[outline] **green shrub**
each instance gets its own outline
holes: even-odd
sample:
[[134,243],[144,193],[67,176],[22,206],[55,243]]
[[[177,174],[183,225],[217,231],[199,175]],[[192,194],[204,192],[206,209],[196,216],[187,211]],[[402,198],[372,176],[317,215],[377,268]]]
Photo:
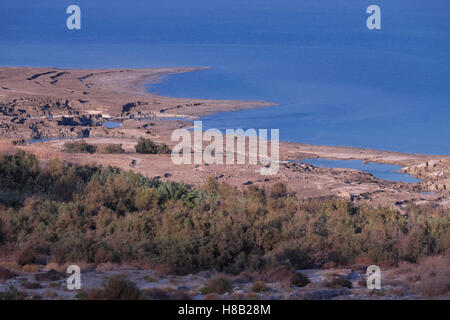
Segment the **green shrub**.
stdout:
[[267,290],[267,286],[266,286],[265,282],[261,281],[257,281],[253,283],[252,287],[252,291],[255,292],[263,292]]
[[19,191],[26,190],[32,190],[35,186],[37,177],[41,174],[41,170],[39,166],[39,161],[34,155],[25,153],[23,150],[17,149],[15,155],[0,155],[0,174],[1,188],[4,190],[15,190]]
[[157,153],[160,154],[171,154],[172,151],[170,147],[167,145],[163,143],[164,144],[158,145],[157,149]]
[[97,148],[95,145],[87,143],[84,139],[80,141],[68,142],[64,143],[63,148],[63,152],[70,153],[88,153],[92,154],[96,152]]
[[170,200],[181,200],[187,206],[192,208],[195,204],[195,201],[198,196],[197,192],[193,191],[189,186],[179,183],[173,182],[167,182],[160,185],[157,190],[159,195],[159,199],[161,204],[168,202]]
[[223,294],[231,291],[232,287],[231,281],[227,278],[216,278],[208,281],[207,286],[201,289],[202,294],[207,294],[212,293]]
[[116,275],[111,277],[108,282],[104,289],[103,295],[106,300],[138,300],[142,298],[142,293],[135,283],[129,280],[123,275]]
[[278,281],[295,286],[293,270],[333,265],[350,265],[363,255],[370,264],[395,265],[403,261],[415,262],[423,257],[434,255],[448,255],[450,247],[450,212],[438,207],[409,205],[405,215],[392,208],[356,205],[349,201],[336,199],[301,200],[287,193],[286,185],[272,188],[270,196],[266,196],[266,190],[253,186],[242,192],[234,187],[211,180],[200,189],[173,182],[166,183],[131,172],[108,166],[79,166],[56,160],[49,160],[41,170],[35,156],[19,151],[14,156],[0,156],[0,194],[18,198],[13,201],[5,201],[0,196],[0,251],[5,252],[16,252],[18,248],[26,248],[17,255],[19,264],[30,264],[47,257],[59,263],[82,261],[90,263],[148,262],[166,265],[176,272],[183,274],[209,269],[238,274],[244,270],[253,271],[275,269],[264,281]]
[[146,154],[169,154],[171,153],[171,149],[165,144],[158,145],[153,142],[152,140],[148,139],[140,138],[138,142],[135,147],[135,149],[137,153]]

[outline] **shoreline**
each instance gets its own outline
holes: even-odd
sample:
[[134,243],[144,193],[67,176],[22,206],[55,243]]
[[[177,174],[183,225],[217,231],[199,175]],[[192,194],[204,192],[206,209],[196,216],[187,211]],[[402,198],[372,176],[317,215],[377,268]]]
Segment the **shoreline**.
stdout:
[[[64,68],[32,67],[0,67],[0,72],[10,69],[27,70],[59,70],[62,72],[71,70],[75,71],[95,73],[95,76],[116,73],[137,73],[142,75],[134,79],[122,79],[123,81],[115,79],[109,79],[117,84],[110,89],[134,88],[129,93],[144,95],[148,94],[151,97],[157,97],[163,99],[169,99],[189,101],[194,100],[198,101],[223,102],[227,102],[244,106],[235,110],[215,108],[211,108],[207,113],[199,115],[185,114],[180,114],[175,118],[183,118],[187,121],[192,121],[206,115],[213,115],[222,112],[233,112],[248,109],[255,109],[261,107],[270,107],[279,106],[279,104],[274,102],[242,100],[231,100],[200,98],[190,98],[166,96],[150,91],[146,89],[146,84],[157,83],[161,82],[161,77],[184,73],[206,70],[212,69],[208,67],[161,68],[129,69],[108,69],[110,68],[98,69]],[[313,148],[324,148],[341,149],[345,151],[362,151],[379,154],[389,154],[419,159],[424,158],[430,159],[439,158],[450,158],[450,155],[442,154],[414,153],[403,152],[392,150],[383,150],[364,147],[358,147],[343,145],[324,145],[280,140],[280,142],[289,145],[295,145]],[[161,112],[155,116],[169,121],[171,120],[166,118],[172,118],[172,114],[162,114],[166,112]],[[345,158],[337,157],[328,159],[347,160],[356,159],[365,160],[362,158]],[[371,162],[395,164],[404,165],[400,162],[381,162],[371,160]],[[104,116],[104,118],[119,119],[121,117],[110,116]],[[0,102],[3,95],[0,92]],[[3,79],[0,78],[0,84]]]
[[[51,68],[16,68],[0,68],[0,135],[10,141],[34,138],[43,139],[62,136],[68,138],[81,137],[104,140],[136,139],[140,137],[148,138],[160,143],[172,144],[170,140],[171,132],[176,129],[190,127],[192,121],[170,120],[170,118],[194,119],[217,113],[276,106],[276,104],[262,101],[239,101],[166,97],[147,91],[146,84],[161,81],[161,76],[207,69],[203,68],[109,69],[94,70]],[[433,191],[448,193],[450,182],[450,155],[410,154],[344,146],[322,146],[280,141],[280,160],[299,160],[303,158],[315,158],[343,160],[359,160],[383,164],[393,164],[403,167],[399,172],[407,173],[423,181],[418,188],[413,185],[387,182],[352,169],[337,169],[299,168],[288,165],[270,181],[287,181],[293,184],[295,189],[306,197],[330,195],[343,195],[347,198],[364,198],[361,194],[376,194],[380,190],[391,189],[388,203],[397,202],[395,194],[402,193],[409,199],[423,199],[418,193]],[[211,174],[230,176],[225,181],[241,186],[249,181],[257,182],[262,179],[247,170],[234,172],[231,168],[213,167],[201,169]],[[193,175],[192,168],[175,168],[171,166],[160,165],[163,170],[179,172],[180,180],[201,183]],[[61,144],[52,140],[39,147],[55,153],[63,159],[76,158],[61,154]],[[109,129],[102,126],[104,119],[116,117],[125,118],[122,127]],[[121,165],[120,158],[102,159],[93,156],[91,160],[106,164],[111,161],[121,167],[128,167],[128,161]],[[159,171],[140,168],[146,174],[162,175]],[[301,179],[311,179],[310,185],[303,186]],[[446,197],[438,203],[450,203]],[[136,121],[145,117],[147,121]],[[383,203],[384,195],[379,202]]]
[[[324,147],[344,149],[351,149],[369,151],[369,152],[384,153],[403,155],[406,155],[410,157],[418,157],[422,156],[434,158],[435,157],[444,158],[448,157],[450,160],[450,154],[434,154],[418,152],[403,152],[394,150],[390,150],[378,149],[367,147],[361,147],[345,145],[334,145],[312,144],[305,143],[285,140],[280,140],[280,143],[293,144],[297,145],[301,145],[313,147]],[[155,95],[162,97],[166,97],[182,99],[204,99],[213,101],[218,100],[213,98],[201,98],[197,97],[193,98],[179,97],[175,97],[168,95],[164,95],[154,92],[147,90],[150,94]],[[226,110],[216,110],[216,111],[207,115],[211,116],[221,112],[227,113],[241,111],[241,110],[230,111]],[[210,66],[196,70],[188,71],[189,72],[193,72],[207,70],[211,70]],[[280,104],[275,102],[265,102],[271,105],[267,107],[273,107],[280,106]],[[189,119],[189,116],[187,116],[185,121],[201,120],[201,117],[194,119]],[[173,73],[169,74],[165,74],[168,76],[179,73]],[[152,83],[158,83],[163,80],[160,80]],[[381,163],[376,161],[372,161],[370,162]],[[342,158],[336,158],[338,161]],[[352,159],[341,159],[343,160],[350,160]],[[390,162],[382,162],[384,163],[392,163]],[[250,99],[248,102],[252,102]]]

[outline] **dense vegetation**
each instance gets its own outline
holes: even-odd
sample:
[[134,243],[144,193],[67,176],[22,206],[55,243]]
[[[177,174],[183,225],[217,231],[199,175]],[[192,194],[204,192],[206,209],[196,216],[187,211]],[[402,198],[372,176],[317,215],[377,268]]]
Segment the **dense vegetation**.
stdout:
[[92,144],[90,144],[83,140],[79,141],[69,142],[66,142],[63,146],[63,151],[67,153],[88,153],[92,154],[96,152],[96,146]]
[[159,145],[153,142],[152,140],[148,139],[140,138],[136,146],[135,145],[135,149],[137,153],[146,154],[168,154],[172,153],[170,147],[165,144],[161,144]]
[[63,151],[67,153],[87,153],[94,154],[92,153],[107,154],[121,154],[125,152],[121,144],[90,144],[83,140],[79,141],[67,142],[63,145]]
[[60,263],[84,261],[97,263],[108,262],[143,261],[167,264],[176,272],[184,273],[213,268],[228,272],[237,273],[243,270],[259,270],[272,265],[281,265],[291,268],[304,268],[334,264],[343,265],[358,262],[385,265],[394,265],[401,261],[415,261],[421,256],[448,253],[450,244],[450,213],[441,209],[409,206],[405,215],[389,208],[364,206],[356,207],[349,201],[334,199],[304,201],[287,192],[286,186],[278,184],[267,190],[252,185],[244,193],[231,186],[222,184],[211,178],[199,189],[176,183],[166,183],[112,167],[90,166],[77,166],[57,160],[51,160],[42,168],[35,156],[18,150],[16,154],[0,156],[0,248],[3,253],[15,252],[19,264],[38,263],[49,259]]
[[[70,153],[87,153],[92,154],[96,153],[105,154],[120,154],[125,152],[121,144],[91,144],[83,140],[78,141],[74,141],[66,142],[63,146],[63,152]],[[149,139],[140,138],[138,142],[135,146],[136,153],[147,154],[171,154],[171,148],[165,144],[158,145]]]

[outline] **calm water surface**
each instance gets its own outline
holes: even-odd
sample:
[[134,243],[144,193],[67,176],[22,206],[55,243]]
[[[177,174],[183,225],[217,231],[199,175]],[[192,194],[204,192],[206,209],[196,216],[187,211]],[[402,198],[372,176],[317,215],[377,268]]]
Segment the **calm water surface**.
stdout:
[[259,0],[184,0],[75,1],[82,8],[82,31],[69,31],[65,27],[66,9],[72,2],[57,0],[26,1],[17,0],[0,2],[0,66],[40,66],[80,68],[210,66],[211,70],[172,76],[148,89],[162,94],[182,97],[263,100],[279,103],[278,107],[219,114],[204,118],[204,128],[279,128],[282,140],[324,145],[341,145],[418,153],[450,154],[450,67],[450,0],[421,1],[417,0],[376,0],[382,10],[382,30],[370,31],[365,27],[366,9],[373,2],[357,0],[336,1],[328,0],[304,1],[282,0],[277,1]]
[[348,168],[370,173],[375,177],[385,180],[392,181],[398,181],[402,182],[411,183],[421,182],[421,180],[417,179],[410,175],[399,172],[395,172],[402,168],[399,166],[389,164],[365,163],[361,160],[341,160],[319,159],[303,159],[302,162],[310,164],[315,166],[327,168]]

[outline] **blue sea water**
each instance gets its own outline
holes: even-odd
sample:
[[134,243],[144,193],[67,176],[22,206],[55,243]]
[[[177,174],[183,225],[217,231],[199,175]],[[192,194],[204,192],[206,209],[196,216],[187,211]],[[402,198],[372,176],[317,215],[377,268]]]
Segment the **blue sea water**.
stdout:
[[105,121],[107,122],[103,122],[102,126],[103,126],[110,129],[114,128],[118,128],[122,127],[122,123],[121,122],[113,121]]
[[385,180],[394,181],[398,181],[408,183],[414,183],[421,182],[421,180],[417,179],[410,175],[404,173],[396,172],[402,168],[399,166],[389,164],[369,163],[365,163],[361,160],[341,160],[319,159],[302,159],[302,162],[310,164],[315,166],[329,168],[349,168],[370,173],[375,177]]
[[[450,154],[450,55],[450,2],[446,0],[425,1],[421,0],[348,0],[344,1],[326,0],[245,0],[130,0],[126,1],[86,0],[44,0],[36,1],[17,0],[0,2],[0,66],[39,66],[84,68],[209,66],[211,70],[172,76],[148,89],[162,94],[182,97],[263,100],[279,103],[277,107],[218,114],[204,118],[204,128],[279,128],[281,140],[323,145],[342,145],[417,153]],[[82,12],[82,30],[70,31],[66,28],[66,8],[72,4],[80,5]],[[382,30],[371,31],[366,28],[366,8],[371,4],[380,5],[382,15]]]

